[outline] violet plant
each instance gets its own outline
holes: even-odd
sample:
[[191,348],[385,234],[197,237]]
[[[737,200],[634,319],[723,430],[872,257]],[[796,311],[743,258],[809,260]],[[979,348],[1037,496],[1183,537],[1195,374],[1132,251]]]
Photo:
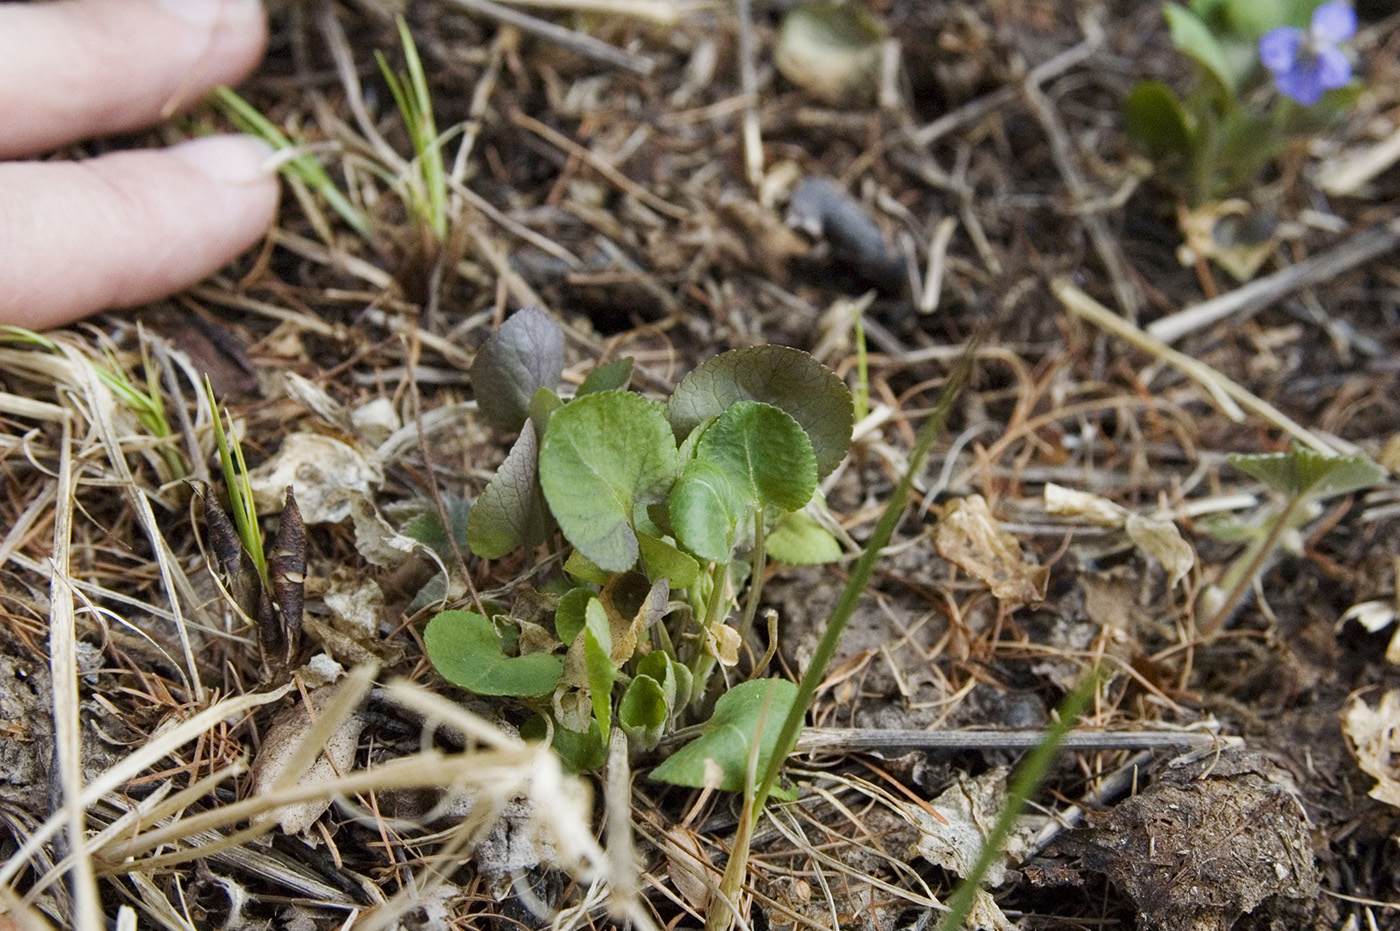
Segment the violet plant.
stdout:
[[1184,99],[1161,81],[1144,81],[1133,88],[1125,104],[1126,130],[1152,159],[1158,176],[1179,190],[1185,208],[1194,209],[1249,191],[1264,167],[1276,159],[1291,139],[1322,131],[1353,104],[1361,88],[1344,44],[1356,34],[1357,14],[1345,0],[1190,0],[1184,5],[1168,2],[1163,9],[1174,45],[1194,66],[1195,76]]
[[840,558],[842,546],[822,524],[818,484],[841,463],[851,442],[854,403],[843,381],[813,357],[792,348],[765,346],[721,353],[688,374],[663,403],[629,390],[630,359],[595,368],[569,399],[555,393],[564,363],[564,334],[546,313],[529,307],[511,316],[478,352],[471,374],[480,413],[499,428],[519,434],[510,452],[457,528],[421,520],[408,531],[420,540],[456,538],[460,547],[480,558],[497,559],[522,551],[537,566],[530,585],[513,584],[509,602],[456,607],[448,579],[434,587],[448,602],[423,631],[427,656],[444,679],[476,695],[504,697],[521,713],[533,713],[521,733],[550,740],[566,762],[579,771],[602,766],[613,729],[622,729],[632,750],[644,754],[677,729],[700,723],[700,736],[650,773],[653,779],[685,786],[706,786],[710,759],[720,764],[720,789],[741,791],[754,752],[761,770],[774,756],[779,729],[797,694],[796,685],[774,677],[733,684],[746,632],[752,624],[769,561],[811,565]]

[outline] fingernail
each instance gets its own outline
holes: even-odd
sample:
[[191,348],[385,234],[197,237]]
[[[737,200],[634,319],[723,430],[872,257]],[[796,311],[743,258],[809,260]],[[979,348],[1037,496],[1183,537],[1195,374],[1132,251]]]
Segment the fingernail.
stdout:
[[238,18],[260,9],[260,0],[154,0],[161,6],[180,18],[201,26],[207,26],[218,22]]
[[175,145],[171,150],[178,157],[214,181],[227,184],[243,184],[265,177],[270,173],[265,165],[274,150],[266,142],[247,135],[220,135],[201,138]]

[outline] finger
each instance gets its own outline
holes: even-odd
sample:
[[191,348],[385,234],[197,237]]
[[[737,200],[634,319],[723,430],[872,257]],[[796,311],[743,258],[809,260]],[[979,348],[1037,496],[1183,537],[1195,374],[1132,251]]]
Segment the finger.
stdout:
[[259,0],[60,0],[50,3],[16,4],[0,3],[0,133],[0,158],[35,154],[68,142],[148,126],[199,100],[212,86],[237,83],[258,64],[266,39],[266,23]]
[[0,321],[40,329],[59,325],[103,309],[132,306],[160,298],[207,277],[257,240],[273,221],[278,197],[277,181],[262,168],[270,151],[263,143],[245,136],[214,136],[165,149],[118,152],[82,162],[23,162],[0,165]]

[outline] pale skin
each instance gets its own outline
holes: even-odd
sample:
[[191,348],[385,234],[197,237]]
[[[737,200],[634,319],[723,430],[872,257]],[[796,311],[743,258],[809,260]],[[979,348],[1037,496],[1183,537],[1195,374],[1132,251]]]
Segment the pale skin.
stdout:
[[269,149],[245,136],[216,136],[165,148],[120,151],[81,161],[25,160],[72,142],[147,128],[197,104],[214,85],[238,83],[257,66],[266,43],[266,24],[260,0],[61,0],[35,4],[0,3],[0,278],[0,322],[44,330],[102,310],[137,306],[163,297],[208,277],[261,238],[275,217],[278,184],[266,166]]

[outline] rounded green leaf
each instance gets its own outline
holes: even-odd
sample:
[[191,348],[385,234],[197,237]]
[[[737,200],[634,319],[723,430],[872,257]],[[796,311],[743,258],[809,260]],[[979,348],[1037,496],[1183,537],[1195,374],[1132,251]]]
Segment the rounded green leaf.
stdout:
[[666,415],[678,439],[686,437],[707,418],[723,414],[734,402],[744,400],[762,401],[784,410],[798,422],[809,437],[817,459],[818,477],[826,477],[842,461],[850,445],[855,410],[849,390],[837,375],[806,352],[781,346],[761,346],[726,352],[705,361],[679,383],[666,408]]
[[676,443],[659,405],[632,393],[610,391],[578,397],[551,417],[540,451],[540,481],[552,513],[568,541],[591,562],[610,572],[626,571],[636,563],[639,551],[634,525],[634,509],[665,498],[677,471]]
[[1159,81],[1146,81],[1133,86],[1124,104],[1125,131],[1142,146],[1154,161],[1170,157],[1184,164],[1189,157],[1196,142],[1191,119],[1181,102],[1167,85]]
[[698,459],[713,462],[747,496],[764,506],[771,505],[786,511],[798,510],[808,502],[816,490],[817,462],[812,442],[800,424],[786,412],[770,404],[753,401],[740,401],[731,405],[703,435],[697,448]]
[[594,599],[587,602],[585,608],[585,625],[582,632],[584,656],[591,700],[595,717],[605,740],[610,731],[612,700],[612,687],[617,678],[618,668],[611,658],[612,640],[611,629],[606,611],[600,601]]
[[1234,97],[1236,82],[1227,53],[1207,24],[1198,16],[1186,8],[1168,2],[1163,8],[1163,13],[1168,23],[1173,43],[1179,51],[1191,58],[1215,81],[1220,91],[1228,97]]
[[627,388],[630,381],[634,363],[632,358],[626,357],[597,367],[588,374],[577,390],[576,395],[580,396],[610,390],[621,390]]
[[1301,446],[1295,446],[1289,452],[1269,454],[1235,454],[1228,457],[1230,464],[1268,485],[1284,495],[1322,497],[1344,494],[1371,487],[1385,480],[1386,471],[1362,454],[1330,457]]
[[509,696],[537,696],[553,691],[561,679],[563,668],[562,660],[553,654],[539,653],[515,657],[504,656],[499,637],[491,620],[474,612],[456,610],[438,613],[429,623],[424,633],[425,647],[430,661],[443,677],[454,684],[480,695]]
[[835,562],[842,556],[842,547],[835,537],[804,511],[794,511],[781,515],[766,539],[767,554],[775,560],[793,565],[811,565]]
[[694,558],[664,540],[642,532],[639,536],[639,544],[647,578],[653,582],[663,578],[669,582],[671,589],[676,590],[687,588],[695,582],[699,575],[699,565]]
[[555,634],[565,646],[571,645],[574,639],[585,626],[586,618],[586,610],[590,602],[598,600],[596,593],[586,587],[578,587],[570,590],[562,596],[556,608],[555,621]]
[[670,520],[677,539],[688,551],[710,562],[728,562],[731,558],[737,523],[747,509],[743,499],[720,465],[708,459],[698,458],[687,463],[680,477],[672,487],[669,503]]
[[618,723],[637,749],[649,750],[659,742],[669,711],[663,688],[659,682],[649,676],[637,675],[625,689],[618,710]]
[[758,746],[757,773],[762,774],[767,770],[785,719],[797,696],[797,688],[793,683],[778,679],[756,679],[736,686],[720,697],[701,737],[681,748],[651,773],[653,779],[672,784],[700,788],[705,787],[706,761],[711,759],[719,766],[721,777],[718,788],[728,791],[744,790],[752,747]]
[[517,430],[524,423],[531,398],[539,388],[552,388],[557,385],[564,365],[564,333],[547,313],[536,307],[525,307],[513,314],[483,343],[472,364],[471,381],[480,411],[496,425],[505,430]]

